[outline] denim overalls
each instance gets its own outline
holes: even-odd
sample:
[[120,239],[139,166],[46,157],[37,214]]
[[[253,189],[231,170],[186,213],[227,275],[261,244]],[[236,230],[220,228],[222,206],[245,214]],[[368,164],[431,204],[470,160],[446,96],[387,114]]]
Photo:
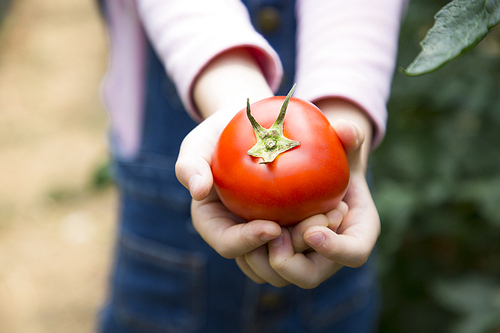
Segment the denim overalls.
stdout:
[[[115,160],[114,171],[120,194],[120,216],[115,260],[112,273],[108,302],[101,313],[100,331],[105,333],[160,332],[205,332],[228,333],[251,332],[260,333],[273,332],[368,332],[376,330],[378,309],[376,281],[372,259],[360,269],[344,268],[316,289],[305,290],[292,286],[281,288],[256,284],[244,276],[234,261],[222,258],[204,242],[194,229],[190,219],[190,197],[188,191],[176,180],[174,166],[181,141],[196,124],[187,114],[153,49],[149,47],[147,74],[146,109],[140,154],[132,161]],[[285,71],[284,79],[278,94],[285,95],[293,84],[295,53],[295,30],[294,1],[287,0],[245,1],[254,24],[280,55]]]

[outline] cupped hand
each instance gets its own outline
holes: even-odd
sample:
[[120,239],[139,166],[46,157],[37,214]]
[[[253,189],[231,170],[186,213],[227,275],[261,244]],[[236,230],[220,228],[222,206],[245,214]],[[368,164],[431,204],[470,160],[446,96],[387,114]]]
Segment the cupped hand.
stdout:
[[351,122],[343,120],[335,121],[333,125],[346,150],[350,166],[351,178],[348,190],[343,202],[334,210],[324,215],[317,215],[307,219],[291,228],[281,228],[276,222],[260,220],[245,222],[224,207],[213,188],[213,180],[211,170],[211,157],[219,135],[235,112],[221,110],[208,118],[191,132],[183,142],[176,166],[178,180],[188,188],[193,198],[192,209],[193,225],[204,240],[222,256],[226,258],[234,258],[242,271],[255,282],[271,284],[280,287],[291,283],[303,288],[314,288],[337,272],[342,266],[359,267],[368,259],[380,232],[380,224],[378,215],[365,179],[365,169],[362,160],[362,146],[365,134],[358,126]]
[[245,274],[255,281],[260,283],[267,282],[275,286],[281,287],[291,283],[305,289],[314,288],[336,273],[342,266],[359,267],[367,261],[374,247],[380,232],[380,220],[366,181],[361,149],[365,136],[360,127],[353,123],[345,120],[337,120],[332,124],[343,144],[348,157],[351,174],[351,178],[347,193],[341,204],[334,210],[324,215],[317,215],[307,219],[291,228],[283,228],[279,237],[237,259],[238,264]]
[[234,115],[234,111],[230,109],[218,111],[198,125],[194,130],[187,135],[182,144],[176,165],[176,174],[178,179],[190,192],[193,198],[191,210],[193,225],[203,239],[223,257],[232,259],[243,255],[265,244],[281,234],[281,228],[277,223],[270,221],[253,221],[246,223],[227,209],[221,202],[213,187],[213,179],[211,169],[211,161],[215,145],[223,129]]

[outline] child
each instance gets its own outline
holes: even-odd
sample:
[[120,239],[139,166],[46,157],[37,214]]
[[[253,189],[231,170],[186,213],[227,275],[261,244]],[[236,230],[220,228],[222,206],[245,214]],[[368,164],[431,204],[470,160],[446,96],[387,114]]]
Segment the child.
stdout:
[[[233,0],[101,0],[110,36],[110,64],[103,92],[111,120],[110,131],[116,178],[121,194],[119,234],[109,300],[102,314],[101,331],[106,332],[368,332],[377,330],[377,285],[373,260],[370,256],[380,230],[379,218],[366,183],[365,174],[369,152],[383,138],[386,114],[385,103],[388,97],[396,53],[399,24],[405,4],[404,0],[364,1],[298,0],[239,1]],[[212,189],[210,157],[219,133],[232,116],[245,106],[246,100],[256,101],[274,94],[285,95],[295,81],[297,86],[295,95],[318,105],[336,129],[348,155],[351,172],[351,181],[344,202],[331,212],[308,219],[291,228],[282,228],[271,220],[240,223],[225,209]],[[301,253],[310,246],[314,251]]]

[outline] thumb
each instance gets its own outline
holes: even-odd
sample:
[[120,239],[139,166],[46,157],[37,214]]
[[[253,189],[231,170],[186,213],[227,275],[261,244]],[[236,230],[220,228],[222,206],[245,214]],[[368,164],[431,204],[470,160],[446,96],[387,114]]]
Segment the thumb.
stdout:
[[190,132],[183,140],[175,167],[175,171],[178,179],[189,191],[194,200],[202,200],[206,198],[210,192],[213,185],[213,179],[211,167],[212,156],[220,134],[234,114],[233,110],[220,110],[206,119]]
[[199,201],[207,197],[213,185],[213,180],[210,163],[212,154],[217,138],[213,138],[213,134],[210,131],[205,120],[189,133],[184,139],[181,145],[178,157],[175,166],[176,175],[178,179],[190,192],[193,199]]
[[199,201],[204,199],[208,196],[213,184],[213,180],[210,166],[205,159],[180,153],[175,168],[176,175],[178,179],[189,191],[193,199]]
[[339,138],[343,145],[347,155],[351,155],[356,152],[360,148],[363,143],[365,139],[365,134],[357,124],[351,121],[343,119],[338,119],[332,125],[336,132]]
[[363,160],[363,154],[362,147],[366,137],[364,131],[354,122],[343,119],[338,119],[332,125],[336,132],[345,150],[351,171],[358,170],[366,170],[366,164]]

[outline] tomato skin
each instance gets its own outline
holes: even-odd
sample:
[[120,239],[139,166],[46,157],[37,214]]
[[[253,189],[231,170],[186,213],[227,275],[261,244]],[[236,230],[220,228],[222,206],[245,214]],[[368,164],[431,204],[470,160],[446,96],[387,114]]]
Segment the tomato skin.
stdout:
[[[299,146],[280,154],[272,163],[261,164],[262,158],[250,156],[246,153],[256,142],[255,134],[244,109],[237,113],[223,131],[216,146],[212,161],[212,168],[215,188],[222,202],[230,211],[248,221],[259,219],[275,221],[282,226],[291,226],[311,216],[322,213],[326,213],[336,207],[345,195],[349,182],[349,167],[344,149],[336,133],[323,113],[311,103],[292,97],[288,106],[283,126],[284,137],[301,142]],[[265,128],[269,128],[274,122],[285,98],[280,95],[259,101],[251,105],[252,116]]]

